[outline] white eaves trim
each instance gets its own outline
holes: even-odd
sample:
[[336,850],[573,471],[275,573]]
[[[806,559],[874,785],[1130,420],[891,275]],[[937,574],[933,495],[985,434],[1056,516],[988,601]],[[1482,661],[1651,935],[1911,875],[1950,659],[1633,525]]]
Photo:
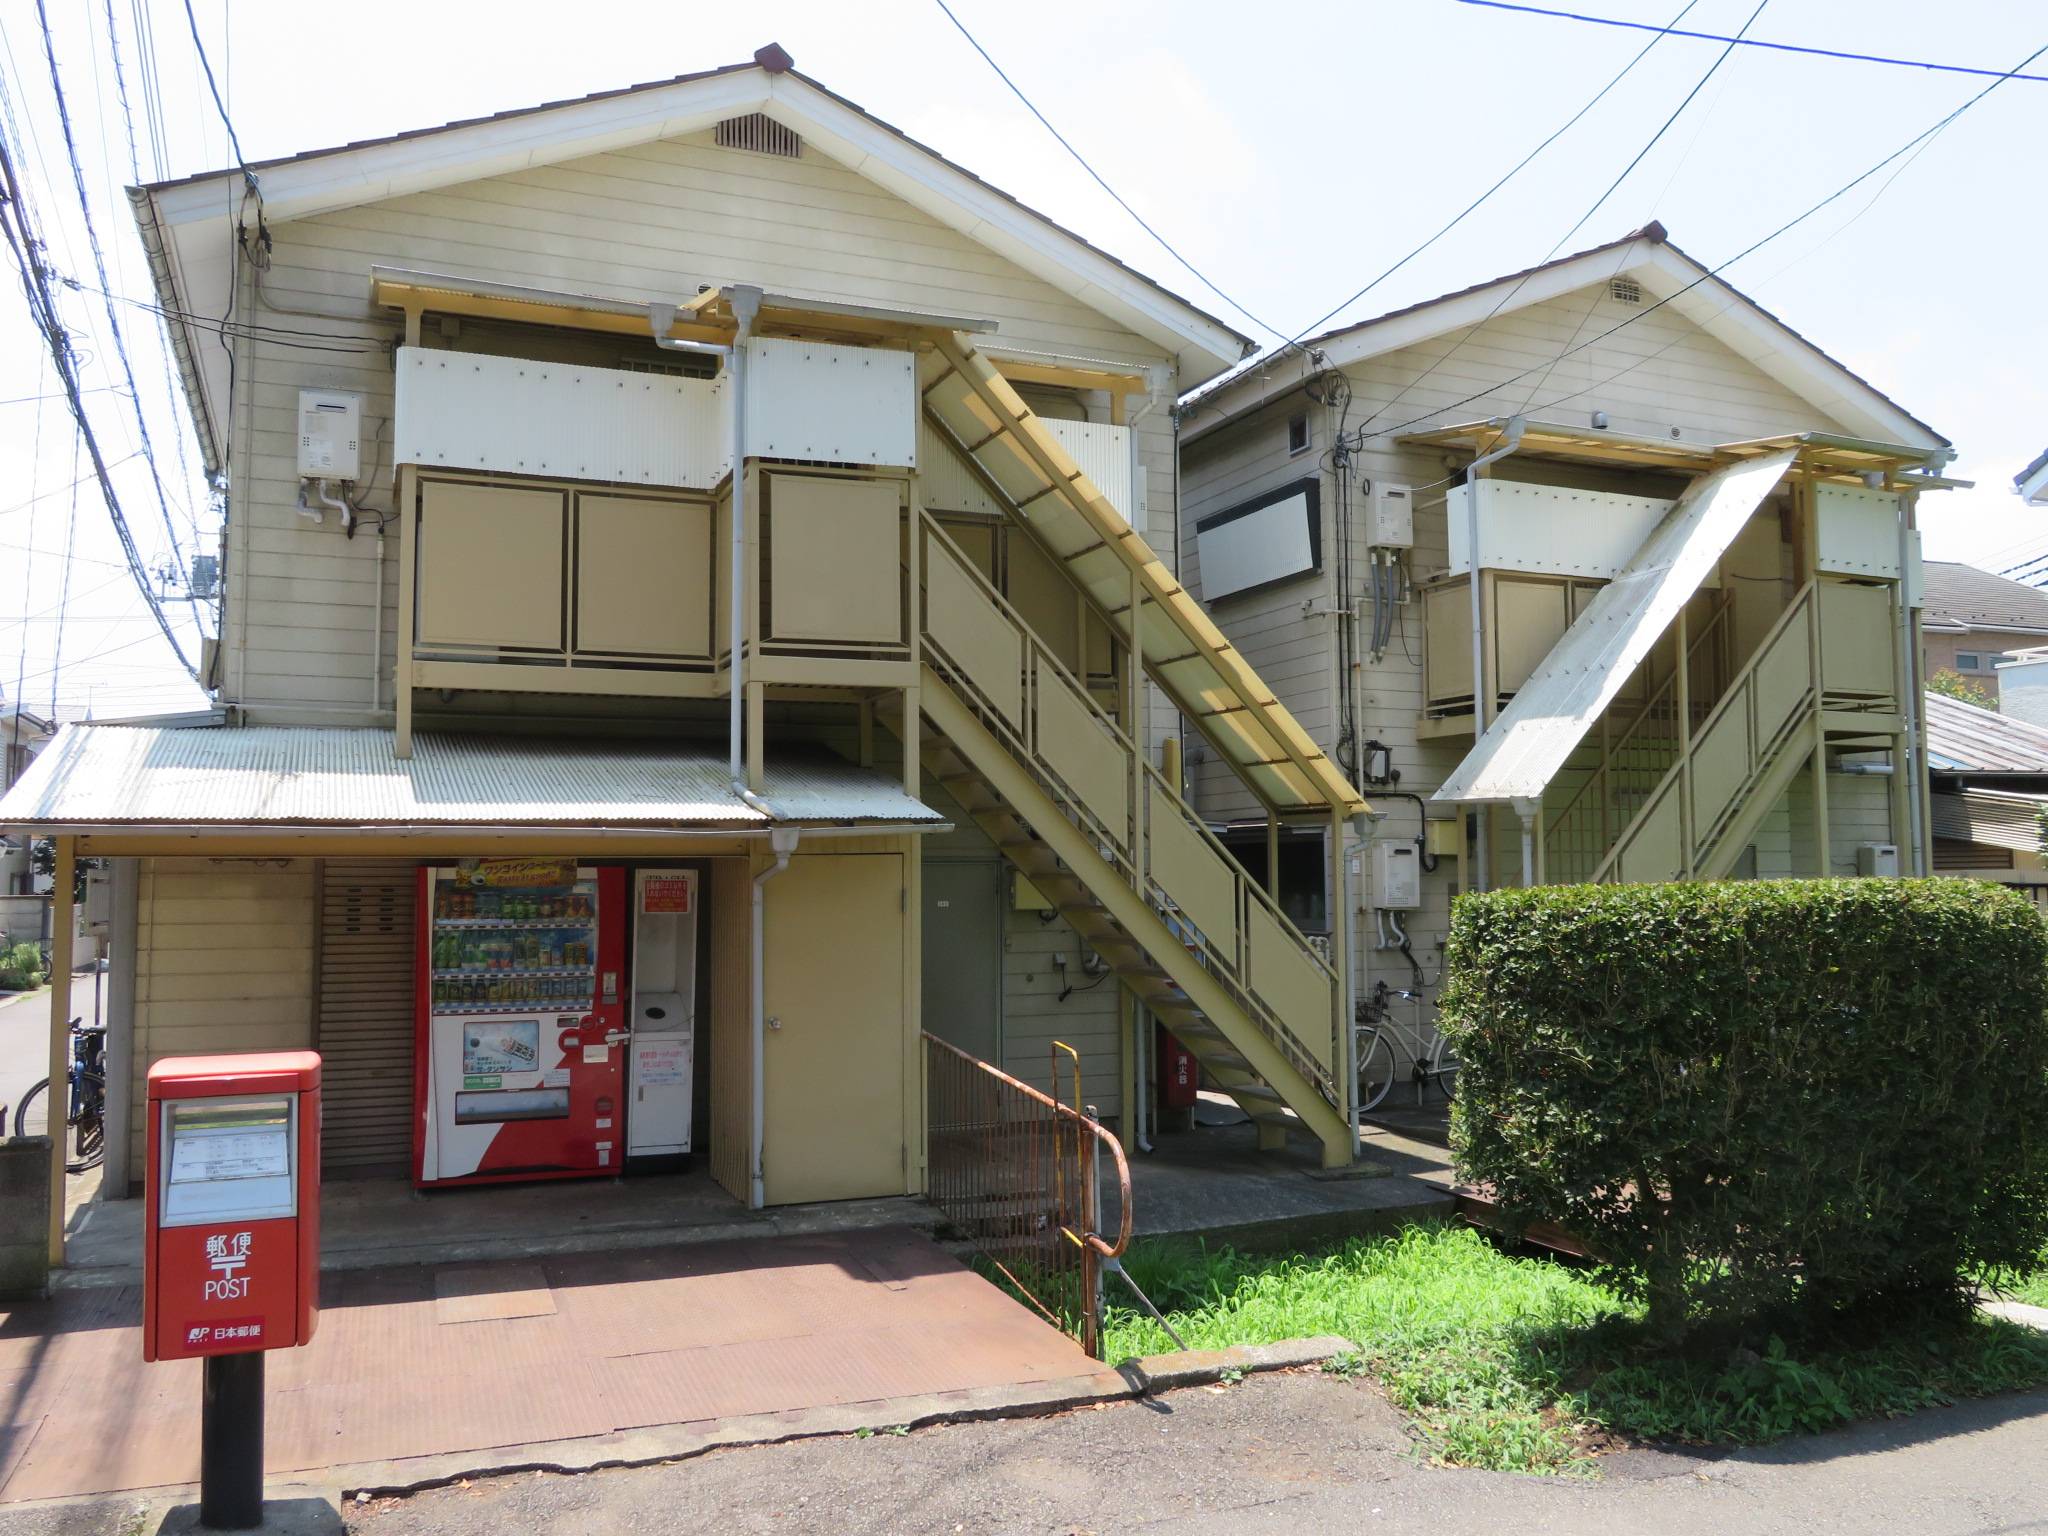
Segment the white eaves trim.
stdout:
[[[1246,344],[1237,333],[989,186],[799,76],[747,68],[291,160],[258,169],[267,219],[274,224],[703,131],[730,117],[759,111],[794,130],[837,161],[1179,359],[1182,385],[1203,381],[1240,361]],[[232,227],[243,192],[239,170],[139,193],[138,220],[159,232],[164,250],[153,262],[166,307],[203,315],[225,312],[232,273]],[[226,369],[200,335],[187,333],[208,398],[203,418],[220,419]]]
[[[1668,243],[1642,235],[1617,248],[1610,246],[1369,322],[1320,344],[1329,366],[1340,369],[1483,323],[1496,313],[1508,314],[1624,275],[1636,277],[1648,293],[1857,436],[1932,451],[1949,445],[1941,438],[1755,304]],[[1263,364],[1215,390],[1183,429],[1183,442],[1192,442],[1300,385],[1305,374],[1299,364],[1277,360],[1269,372]]]

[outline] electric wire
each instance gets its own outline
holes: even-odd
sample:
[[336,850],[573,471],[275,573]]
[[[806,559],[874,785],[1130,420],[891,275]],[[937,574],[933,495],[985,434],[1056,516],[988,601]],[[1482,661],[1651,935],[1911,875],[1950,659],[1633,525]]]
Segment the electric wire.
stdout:
[[[1100,188],[1170,256],[1224,302],[1279,340],[1283,348],[1296,344],[1286,334],[1265,321],[1211,280],[1124,199],[1058,129],[1053,125],[960,20],[945,0],[934,0],[940,10],[1006,86]],[[191,0],[184,0],[189,14]]]
[[[1493,320],[1559,252],[1584,227],[1671,128],[1733,52],[1733,45],[1726,46],[1695,84],[1603,192],[1555,242],[1539,263],[1524,271],[1512,287],[1504,292],[1489,312],[1397,392],[1377,407],[1361,425],[1361,432],[1452,359],[1478,331]],[[1760,16],[1770,0],[1760,0],[1743,25],[1744,32]],[[1625,247],[1617,263],[1617,271],[1629,250]],[[1568,343],[1566,352],[1559,356],[1569,355],[1572,343]]]
[[[1885,168],[1943,132],[2008,79],[2048,52],[2046,43],[2024,58],[2009,75],[1995,80],[1871,166],[1752,243],[1690,281],[1546,363],[1531,366],[1474,393],[1395,425],[1367,434],[1361,425],[1358,442],[1387,438],[1476,401],[1598,344],[1677,300],[1778,239],[1882,172]],[[1639,359],[1602,382],[1608,382],[1640,364]]]
[[1458,0],[1463,4],[1510,12],[1516,12],[1627,30],[1651,31],[1694,40],[1738,43],[1742,46],[1780,52],[1917,69],[1925,71],[2048,83],[2048,75],[2033,75],[1923,60],[1816,47],[1706,32],[1661,28],[1649,23],[1549,8],[1503,0]]
[[50,28],[46,0],[34,0],[65,151],[116,352],[131,403],[142,450],[158,500],[158,509],[170,542],[172,556],[181,571],[188,567],[172,512],[170,499],[157,465],[154,448],[118,311],[109,296],[112,286],[92,209]]
[[73,482],[67,510],[66,544],[63,563],[51,675],[51,719],[56,717],[57,679],[62,670],[65,623],[71,598],[71,582],[77,523],[77,472],[79,444],[74,434],[72,462]]

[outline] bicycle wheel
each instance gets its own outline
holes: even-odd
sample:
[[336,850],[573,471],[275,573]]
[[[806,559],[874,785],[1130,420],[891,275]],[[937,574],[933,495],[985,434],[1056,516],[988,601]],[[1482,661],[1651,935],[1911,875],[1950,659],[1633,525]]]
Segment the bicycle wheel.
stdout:
[[14,1112],[14,1133],[17,1137],[48,1134],[48,1078],[38,1082],[24,1094]]
[[78,1092],[79,1110],[71,1125],[74,1152],[66,1164],[68,1173],[81,1173],[99,1165],[105,1154],[104,1131],[105,1082],[98,1073],[81,1072]]
[[1358,1102],[1361,1113],[1373,1109],[1387,1096],[1396,1078],[1394,1053],[1391,1045],[1379,1029],[1369,1029],[1360,1035],[1357,1065]]
[[1454,1052],[1447,1041],[1439,1034],[1430,1054],[1428,1074],[1442,1092],[1447,1101],[1454,1097],[1460,1064]]

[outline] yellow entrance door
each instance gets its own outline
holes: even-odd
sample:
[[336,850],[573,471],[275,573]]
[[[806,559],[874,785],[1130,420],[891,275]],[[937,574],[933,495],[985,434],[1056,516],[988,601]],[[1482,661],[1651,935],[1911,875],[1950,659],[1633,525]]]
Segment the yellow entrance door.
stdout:
[[906,1190],[904,1134],[905,1020],[905,866],[901,854],[799,855],[765,889],[765,1010],[770,1022],[765,1041],[765,1197],[770,1205],[899,1194]]

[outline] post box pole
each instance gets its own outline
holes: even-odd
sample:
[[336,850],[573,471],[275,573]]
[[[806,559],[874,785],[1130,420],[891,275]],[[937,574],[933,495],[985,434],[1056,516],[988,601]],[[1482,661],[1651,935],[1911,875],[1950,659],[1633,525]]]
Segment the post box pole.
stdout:
[[264,1354],[261,1350],[208,1357],[204,1364],[201,1451],[200,1523],[205,1529],[244,1530],[260,1527],[263,1517]]

